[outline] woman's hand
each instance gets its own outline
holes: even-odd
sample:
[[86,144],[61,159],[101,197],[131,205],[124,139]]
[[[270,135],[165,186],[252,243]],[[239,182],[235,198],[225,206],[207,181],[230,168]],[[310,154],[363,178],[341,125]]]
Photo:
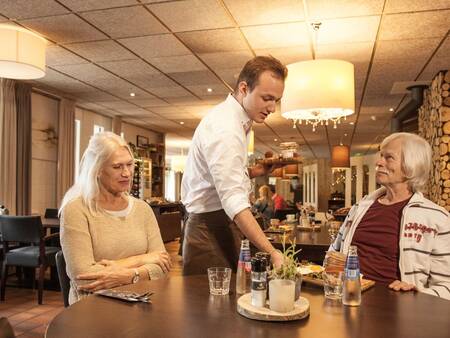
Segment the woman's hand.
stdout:
[[172,263],[169,254],[165,251],[156,251],[154,252],[148,253],[144,259],[143,260],[143,264],[156,264],[160,266],[164,273],[167,273],[170,269],[172,267]]
[[77,276],[77,280],[90,281],[90,283],[78,286],[78,289],[84,291],[93,292],[99,290],[111,288],[122,285],[126,284],[130,284],[134,275],[134,269],[125,268],[112,264],[101,271],[93,273],[88,273],[82,274]]
[[404,282],[397,280],[396,280],[390,284],[389,285],[388,287],[396,291],[416,291],[417,289],[415,285]]

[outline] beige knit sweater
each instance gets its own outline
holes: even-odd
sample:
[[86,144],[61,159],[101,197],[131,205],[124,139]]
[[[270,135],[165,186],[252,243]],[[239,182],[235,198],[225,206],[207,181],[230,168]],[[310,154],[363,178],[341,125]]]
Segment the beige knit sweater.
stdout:
[[[117,217],[104,213],[92,214],[81,198],[77,198],[65,206],[62,213],[60,234],[62,247],[66,263],[66,269],[71,282],[71,287],[69,297],[70,304],[78,301],[81,297],[86,296],[85,292],[77,290],[77,284],[81,285],[82,281],[77,281],[75,276],[84,273],[101,271],[104,267],[96,263],[102,259],[115,260],[156,251],[165,251],[157,221],[151,208],[143,201],[135,199],[130,213],[125,217]],[[162,269],[156,264],[145,265],[151,279],[156,279],[164,275]]]

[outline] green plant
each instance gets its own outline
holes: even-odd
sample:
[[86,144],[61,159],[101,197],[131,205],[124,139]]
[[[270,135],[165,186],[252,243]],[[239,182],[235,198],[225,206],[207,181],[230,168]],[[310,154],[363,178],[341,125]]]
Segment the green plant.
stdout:
[[295,240],[291,241],[289,246],[286,246],[286,235],[283,235],[282,242],[284,261],[282,266],[278,268],[272,270],[272,279],[281,279],[296,280],[299,274],[298,269],[300,264],[295,256],[302,250],[295,250],[296,245]]

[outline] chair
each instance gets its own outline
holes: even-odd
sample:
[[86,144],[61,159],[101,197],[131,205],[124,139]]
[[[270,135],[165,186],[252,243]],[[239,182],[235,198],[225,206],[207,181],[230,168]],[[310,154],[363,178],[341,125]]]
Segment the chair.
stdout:
[[44,217],[47,218],[51,218],[55,219],[59,218],[58,215],[58,209],[50,208],[46,208]]
[[[55,253],[60,250],[58,247],[45,246],[45,241],[55,237],[59,236],[59,232],[48,236],[44,236],[44,229],[43,229],[40,216],[10,216],[0,215],[0,228],[2,233],[3,249],[3,259],[0,289],[0,300],[4,302],[5,298],[6,281],[8,274],[8,266],[12,265],[15,266],[36,268],[39,267],[38,290],[38,304],[42,304],[43,287],[45,270],[49,266],[55,266]],[[9,242],[14,242],[27,243],[31,245],[9,250]]]
[[15,336],[13,329],[7,318],[3,317],[1,318],[0,319],[0,338],[14,338]]
[[66,264],[63,253],[61,250],[56,253],[55,259],[56,257],[56,266],[58,274],[59,280],[60,285],[63,297],[64,304],[65,308],[69,306],[69,297],[70,283],[70,279],[67,274],[66,269]]

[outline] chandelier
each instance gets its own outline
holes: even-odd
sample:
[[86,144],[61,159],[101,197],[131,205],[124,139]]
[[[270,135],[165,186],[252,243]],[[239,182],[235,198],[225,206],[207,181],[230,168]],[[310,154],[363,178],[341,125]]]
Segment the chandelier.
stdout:
[[19,26],[15,26],[8,24],[0,24],[0,77],[14,79],[36,79],[45,76],[45,62],[46,58],[45,49],[47,43],[45,39],[34,33]]
[[281,111],[284,118],[293,120],[295,129],[297,123],[311,125],[314,132],[319,125],[328,125],[332,123],[334,128],[347,116],[354,113],[354,65],[346,61],[327,59],[322,59],[318,60],[304,61],[288,65],[288,76],[285,83],[285,88],[283,97],[281,101]]

